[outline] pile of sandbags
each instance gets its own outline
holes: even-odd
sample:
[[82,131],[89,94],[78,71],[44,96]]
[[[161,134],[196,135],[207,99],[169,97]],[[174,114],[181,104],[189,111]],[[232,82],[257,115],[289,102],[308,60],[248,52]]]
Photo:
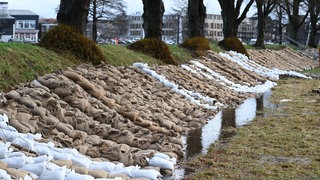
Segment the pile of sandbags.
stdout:
[[276,68],[284,70],[290,70],[299,71],[313,68],[317,67],[317,62],[306,55],[302,53],[293,50],[293,49],[289,48],[285,48],[285,49],[277,51],[268,49],[262,50],[250,50],[248,51],[252,60],[266,67],[271,68]]

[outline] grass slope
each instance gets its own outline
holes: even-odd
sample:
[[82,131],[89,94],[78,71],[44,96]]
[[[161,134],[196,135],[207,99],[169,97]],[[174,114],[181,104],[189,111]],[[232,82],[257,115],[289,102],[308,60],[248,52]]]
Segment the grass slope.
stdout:
[[186,165],[190,169],[193,167],[201,167],[196,170],[196,173],[187,179],[320,179],[320,129],[320,94],[312,92],[313,89],[320,89],[320,80],[292,79],[279,80],[279,85],[274,89],[272,97],[273,103],[278,104],[278,108],[274,110],[265,110],[270,115],[267,117],[258,117],[250,124],[239,129],[234,137],[226,141],[222,140],[212,145],[209,153],[189,161]]

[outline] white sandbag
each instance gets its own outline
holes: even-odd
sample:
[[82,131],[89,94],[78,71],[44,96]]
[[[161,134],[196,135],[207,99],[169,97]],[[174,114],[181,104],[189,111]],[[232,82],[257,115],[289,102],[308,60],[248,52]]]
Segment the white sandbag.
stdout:
[[34,157],[32,158],[34,162],[35,163],[39,163],[51,161],[53,158],[52,156],[44,155],[40,155],[42,156]]
[[65,178],[65,180],[94,180],[94,177],[93,177],[89,175],[84,175],[76,173],[70,172],[69,174],[68,172]]
[[57,152],[56,150],[52,150],[51,149],[50,154],[53,158],[55,160],[72,160],[73,158],[73,154],[62,152]]
[[7,115],[5,114],[1,115],[0,113],[0,122],[3,122],[8,123],[9,121]]
[[2,159],[0,160],[9,165],[9,168],[14,168],[18,169],[25,165],[26,161],[26,156],[17,156],[19,157],[14,157]]
[[89,170],[89,168],[92,163],[92,161],[87,157],[83,155],[79,154],[79,155],[74,156],[72,159],[73,164],[76,165],[88,168]]
[[92,162],[92,163],[89,168],[91,170],[104,170],[108,172],[112,172],[113,170],[116,166],[114,163],[110,162]]
[[39,180],[64,180],[66,175],[66,171],[67,171],[66,167],[59,167],[53,168],[53,166],[47,164],[47,167],[39,177]]
[[3,122],[0,122],[0,127],[2,130],[6,130],[14,132],[17,132],[18,134],[18,132],[14,127],[9,125],[5,122],[1,121]]
[[19,137],[19,133],[14,131],[10,131],[5,129],[1,129],[0,132],[0,138],[5,140],[8,141],[12,141],[16,138]]
[[8,157],[8,154],[13,150],[9,148],[11,144],[10,142],[4,143],[0,142],[0,159],[3,159]]
[[24,148],[31,149],[33,149],[34,141],[30,139],[19,137],[15,138],[12,142],[12,144],[15,144],[20,146]]
[[161,153],[157,153],[153,155],[155,156],[153,157],[157,157],[162,158],[168,160],[170,160],[170,156],[166,155],[168,154]]
[[8,158],[15,157],[23,156],[26,157],[26,155],[24,153],[20,152],[12,152],[8,154]]
[[32,149],[33,151],[40,155],[50,155],[50,151],[51,151],[49,147],[47,145],[43,144],[35,144]]
[[145,178],[153,180],[158,180],[156,179],[162,178],[162,175],[157,171],[153,169],[136,169],[138,170],[133,170],[132,173],[132,178]]
[[9,174],[6,174],[8,173],[4,170],[0,169],[0,179],[3,180],[11,180],[11,178]]
[[168,169],[173,170],[174,168],[174,162],[172,162],[169,160],[164,159],[156,156],[155,156],[149,160],[149,165],[152,166],[156,167],[160,167],[160,169]]
[[43,161],[42,163],[28,164],[26,164],[22,167],[20,169],[34,174],[38,176],[39,176],[43,173],[46,168],[45,164],[46,165]]
[[122,164],[122,165],[118,166],[118,165],[114,168],[112,172],[109,173],[112,174],[124,174],[128,176],[132,177],[132,171],[135,170],[139,169],[139,167],[135,166],[133,166],[123,167],[123,165],[121,162],[120,164]]

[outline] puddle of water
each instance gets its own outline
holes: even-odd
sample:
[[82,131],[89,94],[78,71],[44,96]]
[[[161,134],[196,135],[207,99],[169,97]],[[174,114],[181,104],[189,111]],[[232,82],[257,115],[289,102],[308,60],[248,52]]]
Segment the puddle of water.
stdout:
[[[185,159],[187,159],[201,153],[202,154],[207,153],[209,148],[216,140],[230,137],[235,134],[235,129],[250,123],[256,116],[269,116],[262,110],[266,108],[271,109],[277,108],[277,105],[273,104],[269,101],[272,93],[271,90],[266,92],[257,98],[251,98],[244,101],[240,106],[235,109],[226,109],[218,113],[214,118],[209,120],[205,126],[201,128],[189,131],[186,135],[182,137],[184,144],[184,153]],[[171,177],[165,179],[182,179],[187,172],[181,168],[177,168]]]

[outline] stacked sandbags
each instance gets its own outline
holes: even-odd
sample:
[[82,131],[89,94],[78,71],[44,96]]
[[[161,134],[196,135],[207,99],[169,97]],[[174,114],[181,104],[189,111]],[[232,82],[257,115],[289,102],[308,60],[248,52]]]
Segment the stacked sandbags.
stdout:
[[268,49],[262,50],[249,50],[249,52],[251,59],[252,60],[266,67],[271,68],[278,68],[284,70],[290,70],[299,71],[317,67],[317,62],[306,55],[302,53],[293,50],[293,49],[289,48],[285,48],[285,49],[277,51],[272,50]]

